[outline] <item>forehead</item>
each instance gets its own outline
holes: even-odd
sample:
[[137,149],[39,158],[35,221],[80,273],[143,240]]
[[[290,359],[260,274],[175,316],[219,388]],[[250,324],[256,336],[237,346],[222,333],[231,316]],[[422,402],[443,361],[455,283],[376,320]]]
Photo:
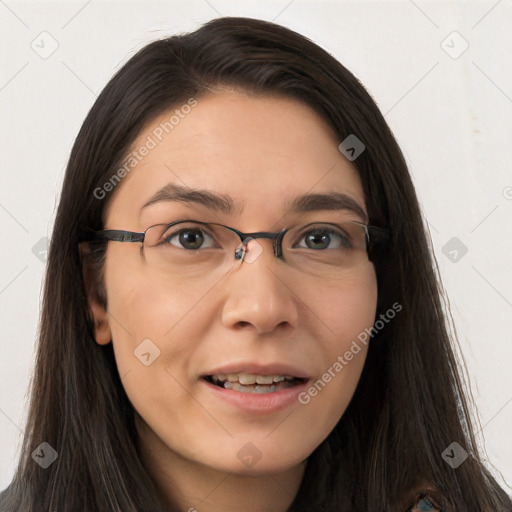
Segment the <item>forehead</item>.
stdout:
[[[170,183],[185,187],[210,190],[234,198],[236,215],[271,215],[269,204],[284,207],[295,195],[333,191],[348,194],[364,206],[364,198],[358,173],[338,149],[339,142],[327,123],[310,107],[296,100],[281,97],[251,96],[238,91],[218,90],[190,102],[175,106],[152,120],[141,132],[134,143],[128,156],[138,153],[137,162],[115,190],[109,205],[108,218],[115,218],[135,210],[139,213],[143,207],[158,190]],[[143,147],[149,148],[141,159],[140,154]]]

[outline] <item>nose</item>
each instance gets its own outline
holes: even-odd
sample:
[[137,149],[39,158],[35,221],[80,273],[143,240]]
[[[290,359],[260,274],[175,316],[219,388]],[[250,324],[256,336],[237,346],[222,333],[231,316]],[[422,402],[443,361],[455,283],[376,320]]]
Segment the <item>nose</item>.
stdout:
[[[298,299],[294,294],[284,276],[286,263],[276,258],[273,249],[272,240],[257,239],[249,241],[246,254],[242,263],[227,279],[227,298],[224,304],[222,315],[222,320],[225,326],[229,328],[256,330],[258,334],[269,333],[277,329],[294,328],[298,325]],[[256,253],[257,257],[253,259]]]

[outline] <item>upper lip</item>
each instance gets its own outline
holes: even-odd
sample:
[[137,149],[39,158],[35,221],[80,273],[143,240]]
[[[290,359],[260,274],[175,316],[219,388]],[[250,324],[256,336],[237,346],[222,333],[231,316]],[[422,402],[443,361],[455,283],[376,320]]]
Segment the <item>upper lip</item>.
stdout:
[[202,377],[221,374],[235,374],[242,373],[258,375],[279,375],[295,377],[303,379],[310,379],[308,373],[299,367],[294,365],[278,363],[261,364],[253,363],[235,363],[217,367],[203,374]]

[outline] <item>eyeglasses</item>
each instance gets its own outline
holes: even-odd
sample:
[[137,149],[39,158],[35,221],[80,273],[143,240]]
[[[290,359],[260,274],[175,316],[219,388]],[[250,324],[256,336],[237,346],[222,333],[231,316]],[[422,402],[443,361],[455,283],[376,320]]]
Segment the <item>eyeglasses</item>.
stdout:
[[375,246],[386,242],[389,238],[389,230],[352,221],[338,223],[325,222],[301,223],[276,233],[268,232],[244,233],[232,227],[216,223],[207,223],[194,220],[180,220],[166,224],[153,225],[144,232],[135,232],[120,230],[101,230],[93,233],[91,240],[141,243],[141,255],[148,264],[164,276],[184,278],[203,277],[218,272],[228,272],[241,262],[254,263],[265,249],[255,240],[267,238],[273,240],[273,252],[276,257],[303,273],[325,278],[338,278],[369,262],[369,252]]

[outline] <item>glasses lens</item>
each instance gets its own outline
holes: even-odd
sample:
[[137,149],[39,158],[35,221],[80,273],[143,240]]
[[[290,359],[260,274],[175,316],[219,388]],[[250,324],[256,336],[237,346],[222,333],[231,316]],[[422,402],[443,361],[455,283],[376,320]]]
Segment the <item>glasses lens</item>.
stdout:
[[144,255],[148,264],[157,268],[167,275],[188,277],[195,276],[204,277],[208,274],[228,271],[238,263],[234,256],[235,251],[240,242],[239,237],[232,231],[225,227],[219,225],[185,221],[167,225],[157,225],[147,229],[144,244]]
[[295,227],[287,232],[283,240],[283,257],[292,266],[306,273],[329,278],[335,278],[347,273],[368,262],[366,235],[366,227],[362,224],[355,222],[347,222],[339,224],[329,223],[314,223]]

